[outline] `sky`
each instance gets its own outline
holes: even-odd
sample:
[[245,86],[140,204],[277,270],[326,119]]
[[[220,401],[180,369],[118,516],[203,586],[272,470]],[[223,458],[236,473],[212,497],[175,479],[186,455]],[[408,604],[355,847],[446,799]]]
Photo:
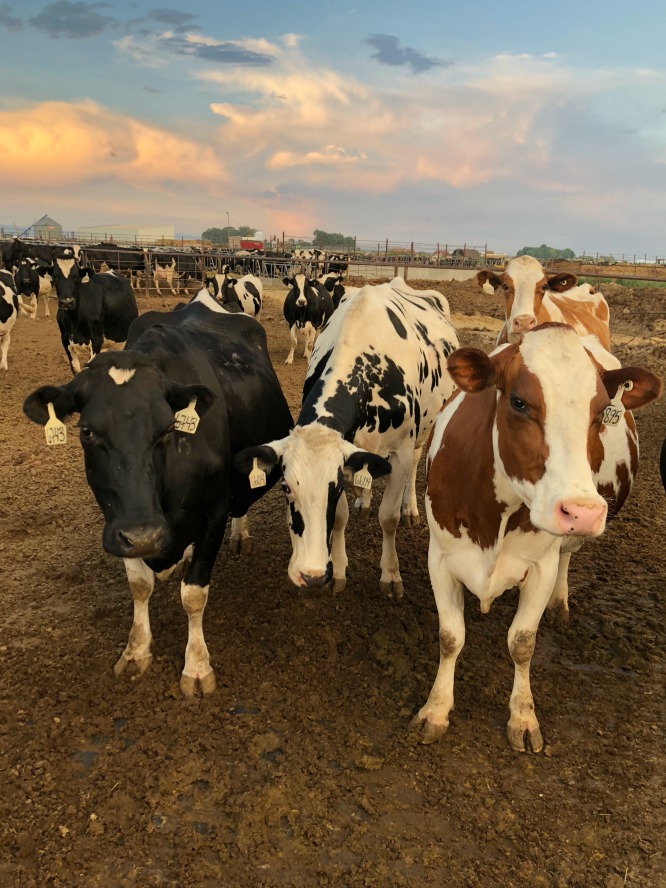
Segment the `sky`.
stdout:
[[501,253],[543,243],[581,253],[665,255],[666,175],[666,4],[661,0],[560,0],[556,5],[523,0],[451,2],[447,0],[321,0],[317,3],[222,0],[83,2],[79,0],[0,0],[0,223],[26,227],[47,213],[70,231],[82,226],[121,224],[174,224],[178,235],[198,236],[208,227],[250,225],[270,235],[311,237],[315,228],[357,237],[359,241],[485,245]]

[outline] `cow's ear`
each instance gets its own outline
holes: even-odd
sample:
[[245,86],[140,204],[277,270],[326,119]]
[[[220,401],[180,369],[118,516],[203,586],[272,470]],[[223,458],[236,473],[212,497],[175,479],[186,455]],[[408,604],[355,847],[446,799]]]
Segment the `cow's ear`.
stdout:
[[376,479],[388,475],[391,471],[391,463],[386,459],[376,454],[363,450],[353,450],[347,457],[344,464],[345,469],[349,470],[351,476],[348,480],[352,479],[355,473],[366,467],[373,479]]
[[328,292],[331,293],[333,292],[337,281],[335,278],[327,278],[324,284],[325,287]]
[[475,393],[494,385],[496,378],[496,369],[490,357],[484,352],[479,349],[468,347],[455,350],[449,355],[447,361],[447,367],[450,375],[457,387],[466,392]]
[[205,414],[212,404],[216,397],[212,390],[203,384],[183,385],[175,383],[171,383],[168,388],[167,393],[167,400],[175,413],[186,408],[195,397],[196,403],[195,407],[197,414],[201,417]]
[[621,397],[623,407],[627,410],[636,410],[657,399],[662,393],[663,385],[661,380],[654,374],[649,371],[639,367],[626,367],[618,369],[603,371],[601,377],[608,394],[611,399],[615,397],[620,387],[625,386],[625,390]]
[[238,472],[245,475],[249,475],[254,466],[254,461],[257,460],[257,467],[268,474],[273,470],[281,459],[285,444],[287,439],[282,440],[270,442],[269,444],[254,446],[246,448],[234,456],[233,461],[233,465]]
[[33,422],[40,425],[45,425],[49,419],[48,404],[53,404],[54,410],[58,419],[63,421],[73,413],[79,412],[76,396],[76,379],[71,382],[62,386],[45,385],[37,389],[26,398],[23,405],[23,412]]
[[489,283],[494,289],[502,285],[502,281],[500,277],[490,270],[481,270],[476,275],[476,281],[481,288],[485,283]]
[[292,280],[288,277],[286,276],[282,278],[283,284],[288,287],[292,285]]
[[36,268],[37,273],[41,276],[48,275],[53,275],[53,266],[41,265]]
[[548,278],[548,289],[555,292],[564,292],[569,290],[577,284],[578,280],[575,275],[568,273],[559,273]]

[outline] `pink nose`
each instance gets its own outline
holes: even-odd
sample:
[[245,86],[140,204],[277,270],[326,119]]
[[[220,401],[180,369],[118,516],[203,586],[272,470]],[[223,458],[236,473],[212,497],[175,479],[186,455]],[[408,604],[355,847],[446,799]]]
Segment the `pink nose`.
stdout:
[[514,317],[513,324],[513,331],[519,333],[524,333],[530,330],[536,326],[536,319],[534,316],[524,315]]
[[606,504],[587,502],[562,501],[556,506],[555,515],[557,524],[563,534],[580,535],[597,535],[602,531],[607,511]]

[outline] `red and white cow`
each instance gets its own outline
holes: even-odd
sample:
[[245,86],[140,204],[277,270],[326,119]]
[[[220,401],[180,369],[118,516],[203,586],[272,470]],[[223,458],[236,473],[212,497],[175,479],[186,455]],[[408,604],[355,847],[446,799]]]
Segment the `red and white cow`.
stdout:
[[478,272],[477,281],[481,287],[488,283],[506,298],[506,321],[497,342],[519,342],[522,334],[542,323],[555,322],[568,324],[581,336],[596,335],[603,347],[610,351],[609,307],[603,295],[597,292],[588,284],[577,285],[577,277],[570,273],[560,273],[547,276],[540,262],[531,256],[524,255],[512,259],[500,275],[488,269]]
[[154,263],[153,278],[155,288],[158,294],[163,295],[160,286],[160,282],[164,282],[174,295],[178,293],[178,275],[176,258],[172,257],[169,263],[165,259],[161,261],[156,258]]
[[462,348],[448,358],[448,370],[459,389],[437,418],[428,452],[426,510],[430,529],[429,570],[439,615],[440,663],[429,699],[414,719],[424,742],[432,742],[447,730],[452,707],[455,663],[464,643],[463,586],[479,598],[483,614],[504,591],[518,585],[520,592],[518,608],[508,634],[508,647],[516,668],[507,731],[513,749],[541,751],[543,744],[530,687],[530,667],[538,626],[555,586],[563,541],[600,536],[609,517],[617,513],[626,499],[637,468],[638,454],[633,417],[627,412],[624,424],[617,421],[620,414],[643,406],[661,395],[661,380],[637,366],[604,371],[569,325],[545,324],[524,335],[522,343],[501,346],[489,356],[476,349]]

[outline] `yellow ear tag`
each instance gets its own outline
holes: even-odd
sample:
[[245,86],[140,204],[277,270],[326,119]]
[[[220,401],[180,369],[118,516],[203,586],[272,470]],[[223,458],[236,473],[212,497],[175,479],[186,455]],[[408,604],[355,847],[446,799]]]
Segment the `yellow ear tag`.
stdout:
[[67,436],[67,432],[65,424],[56,417],[55,411],[52,403],[50,401],[47,405],[49,415],[49,419],[44,426],[47,445],[51,446],[62,445],[66,444]]
[[195,409],[196,397],[193,397],[190,401],[189,406],[175,413],[175,418],[176,422],[175,426],[176,430],[189,434],[194,434],[197,430],[200,420],[200,418]]
[[252,470],[249,475],[249,481],[251,489],[266,486],[266,473],[258,467],[258,459],[254,457]]
[[365,464],[362,469],[355,473],[353,477],[353,484],[354,486],[364,490],[370,490],[372,486],[373,477],[367,469],[367,464]]
[[608,425],[617,425],[621,420],[626,411],[622,403],[622,396],[625,391],[629,391],[633,389],[633,381],[628,380],[618,386],[615,397],[611,400],[611,404],[604,409],[603,424]]

